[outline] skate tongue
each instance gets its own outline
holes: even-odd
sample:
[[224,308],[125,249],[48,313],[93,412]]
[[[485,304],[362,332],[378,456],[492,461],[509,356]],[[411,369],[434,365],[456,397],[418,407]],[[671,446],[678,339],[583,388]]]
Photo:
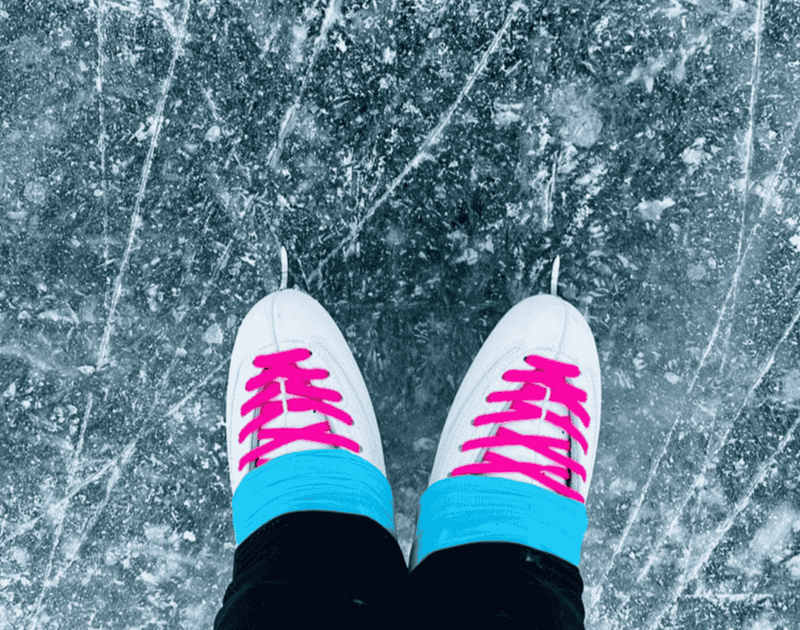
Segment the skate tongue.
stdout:
[[[567,432],[559,428],[549,421],[540,418],[531,420],[505,423],[501,425],[522,435],[551,437],[563,440],[569,438]],[[549,458],[527,447],[519,445],[495,447],[489,449],[493,452],[516,461],[533,463],[545,466],[554,466],[558,464]],[[510,479],[532,484],[550,490],[544,485],[521,473],[509,472],[511,473],[488,473],[483,476]],[[562,405],[554,403],[536,403],[541,405],[544,415],[548,408],[560,415],[569,415],[567,411]],[[569,476],[566,480],[556,475],[546,472],[547,476],[564,486],[568,486]]]
[[[267,429],[288,428],[302,428],[325,421],[333,428],[335,421],[315,411],[307,411],[303,412],[288,412],[281,415],[268,422],[263,428]],[[292,453],[320,449],[336,449],[336,446],[303,440],[296,440],[265,454],[265,459],[272,460],[279,456]],[[268,432],[266,440],[258,440],[258,432],[254,432],[251,437],[251,450],[271,442]],[[263,463],[263,458],[258,460]]]

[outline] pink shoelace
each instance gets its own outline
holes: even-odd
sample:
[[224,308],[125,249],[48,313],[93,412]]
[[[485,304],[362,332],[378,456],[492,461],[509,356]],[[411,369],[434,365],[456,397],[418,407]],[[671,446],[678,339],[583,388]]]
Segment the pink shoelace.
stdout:
[[[260,390],[242,406],[241,413],[243,417],[255,409],[259,412],[240,432],[238,442],[242,443],[253,433],[258,431],[258,441],[271,440],[253,449],[240,459],[239,471],[256,459],[256,467],[268,462],[263,455],[297,440],[302,440],[343,447],[358,453],[361,449],[358,443],[341,435],[333,434],[328,420],[300,428],[263,428],[264,425],[287,412],[303,412],[313,410],[351,426],[353,422],[351,415],[323,401],[340,402],[343,396],[337,391],[313,386],[309,381],[326,379],[331,373],[323,369],[308,369],[299,367],[298,363],[310,357],[312,353],[304,347],[255,357],[254,366],[262,369],[260,374],[248,380],[246,384],[246,391]],[[279,397],[283,391],[287,394],[285,404]]]
[[[580,372],[577,366],[560,362],[535,355],[525,357],[525,362],[532,366],[534,370],[509,370],[503,374],[503,381],[524,383],[519,389],[508,391],[494,391],[487,398],[487,402],[511,402],[509,410],[479,416],[473,420],[473,426],[538,419],[542,417],[542,407],[532,403],[544,401],[549,389],[550,401],[562,404],[588,428],[591,419],[581,404],[587,401],[586,392],[568,383],[566,379],[579,377]],[[481,462],[459,467],[453,470],[450,476],[487,473],[521,473],[562,495],[584,503],[584,499],[579,493],[545,474],[550,473],[567,480],[570,468],[586,480],[586,469],[572,459],[556,451],[556,447],[569,453],[570,440],[534,435],[523,435],[501,425],[495,435],[466,441],[462,447],[462,451],[485,448],[519,445],[524,446],[545,456],[558,464],[551,466],[518,461],[487,450]],[[565,431],[582,446],[584,452],[588,454],[588,443],[578,427],[572,424],[570,417],[560,415],[548,410],[543,418]]]

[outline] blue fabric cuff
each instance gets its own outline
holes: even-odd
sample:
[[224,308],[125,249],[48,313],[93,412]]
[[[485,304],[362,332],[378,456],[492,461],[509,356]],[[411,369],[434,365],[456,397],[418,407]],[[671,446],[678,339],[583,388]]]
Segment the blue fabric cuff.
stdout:
[[415,541],[417,564],[434,551],[459,545],[477,542],[508,542],[517,543],[556,555],[579,567],[582,542],[588,527],[588,519],[585,505],[535,485],[502,478],[470,476],[459,476],[440,480],[429,487],[420,498],[420,510]]
[[390,484],[381,471],[362,457],[343,449],[316,449],[281,455],[248,473],[240,483],[232,499],[233,523],[237,545],[265,523],[287,512],[321,510],[357,514],[372,518],[396,537],[393,500]]

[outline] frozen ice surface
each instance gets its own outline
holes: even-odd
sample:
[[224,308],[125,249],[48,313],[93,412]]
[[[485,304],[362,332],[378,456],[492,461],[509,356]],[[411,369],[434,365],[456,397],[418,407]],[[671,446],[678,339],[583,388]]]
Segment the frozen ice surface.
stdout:
[[0,400],[2,404],[0,530],[0,628],[210,628],[231,575],[233,546],[224,426],[225,377],[237,326],[251,305],[280,283],[280,245],[289,250],[290,281],[323,302],[346,333],[373,396],[396,502],[401,545],[409,549],[417,499],[425,488],[448,405],[481,342],[507,309],[525,296],[548,291],[551,261],[561,255],[560,294],[582,309],[595,333],[602,362],[604,410],[582,564],[588,629],[800,628],[800,459],[796,437],[800,406],[798,331],[800,275],[800,102],[800,4],[784,1],[596,3],[435,0],[223,1],[219,0],[0,1]]

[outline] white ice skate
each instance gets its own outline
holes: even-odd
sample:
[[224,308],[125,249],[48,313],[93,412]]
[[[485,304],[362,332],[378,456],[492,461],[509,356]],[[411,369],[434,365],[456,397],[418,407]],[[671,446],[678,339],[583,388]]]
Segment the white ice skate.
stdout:
[[361,373],[342,333],[324,307],[311,297],[297,290],[286,289],[273,292],[253,306],[240,326],[233,349],[229,372],[227,398],[227,444],[231,487],[233,495],[247,473],[275,458],[286,454],[309,450],[343,448],[357,454],[386,474],[381,440],[372,404]]
[[[586,501],[593,473],[601,416],[601,384],[599,362],[593,335],[587,322],[576,308],[555,295],[540,295],[523,300],[506,313],[486,340],[464,378],[451,407],[441,435],[428,487],[442,480],[463,475],[498,477],[535,485],[582,503]],[[409,567],[416,566],[416,536]]]

